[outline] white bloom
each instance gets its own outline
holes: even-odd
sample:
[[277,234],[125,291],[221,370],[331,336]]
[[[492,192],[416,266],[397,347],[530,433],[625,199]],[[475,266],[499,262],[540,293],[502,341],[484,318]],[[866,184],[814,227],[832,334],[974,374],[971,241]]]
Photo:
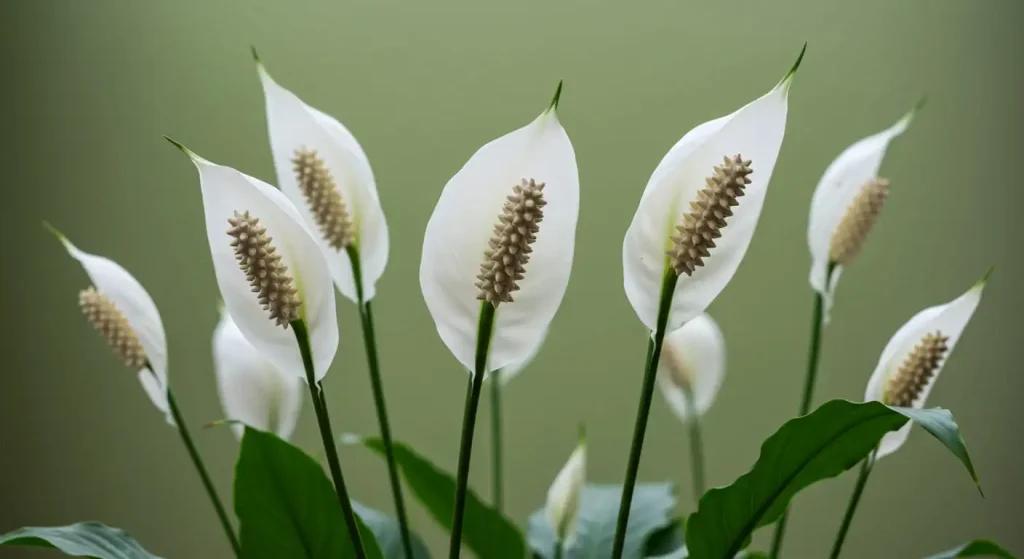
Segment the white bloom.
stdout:
[[[80,301],[84,310],[97,327],[115,345],[114,350],[133,367],[138,367],[137,377],[144,390],[157,409],[163,413],[169,425],[175,424],[169,409],[167,370],[167,344],[164,328],[156,305],[143,287],[131,274],[118,264],[106,258],[81,251],[59,232],[53,230],[71,256],[81,264],[92,282],[95,291],[88,290],[83,292]],[[127,322],[128,328],[119,328],[121,319]],[[104,314],[98,317],[91,314],[97,311]],[[139,345],[145,354],[140,356]]]
[[[844,265],[849,264],[841,254],[834,254],[839,247],[837,236],[843,233],[841,227],[860,226],[864,231],[854,231],[854,236],[851,257],[859,249],[887,192],[887,182],[877,176],[889,142],[906,131],[921,103],[909,112],[890,128],[860,140],[843,151],[827,168],[817,186],[812,199],[808,229],[808,241],[812,258],[810,281],[812,288],[824,297],[826,305],[826,314],[832,303],[836,286]],[[850,220],[845,219],[850,212],[858,210],[854,201],[872,203],[872,189],[881,180],[885,185],[885,192],[877,194],[883,197],[875,202],[876,207],[867,207],[867,222],[855,223],[857,215],[850,215]],[[834,263],[831,276],[827,278],[829,266]]]
[[788,94],[794,73],[800,63],[800,59],[777,86],[765,95],[729,115],[701,124],[686,134],[670,149],[650,178],[623,242],[624,287],[628,298],[641,321],[652,331],[656,330],[663,283],[669,273],[679,276],[672,296],[666,331],[671,331],[704,311],[732,278],[750,244],[783,139],[786,123]]
[[[425,230],[419,283],[442,340],[464,367],[473,371],[478,328],[484,303],[497,305],[486,373],[525,359],[539,344],[565,293],[572,263],[579,203],[579,185],[574,150],[556,115],[557,93],[554,103],[534,121],[481,147],[445,186]],[[542,213],[543,222],[532,228],[527,225],[539,222]],[[514,227],[502,220],[517,220]]]
[[546,328],[538,343],[525,358],[521,360],[508,365],[499,370],[497,373],[499,380],[503,386],[508,383],[531,364],[540,350],[548,333]]
[[[284,373],[267,360],[242,334],[229,314],[222,309],[221,319],[214,332],[213,339],[213,354],[219,397],[226,417],[257,429],[272,432],[285,439],[291,436],[301,411],[302,397],[304,386],[301,380],[294,375]],[[243,431],[242,425],[232,425],[235,434],[241,438]]]
[[389,249],[388,229],[378,196],[373,173],[366,155],[353,135],[336,119],[306,104],[294,94],[280,86],[271,78],[257,58],[258,68],[266,99],[267,125],[279,186],[297,208],[322,250],[337,288],[348,299],[358,303],[357,290],[347,246],[358,248],[364,302],[375,296],[375,284],[383,272],[387,262]]
[[[878,364],[869,381],[865,395],[865,401],[879,401],[891,406],[922,408],[945,362],[972,316],[980,301],[988,274],[960,297],[948,303],[928,308],[918,313],[897,331],[883,350]],[[911,424],[909,423],[898,431],[886,434],[879,445],[878,458],[893,453],[901,447],[908,436]]]
[[575,535],[581,497],[586,481],[586,444],[584,435],[581,433],[578,444],[563,467],[559,472],[548,491],[545,509],[546,515],[557,538],[566,548],[570,545]]
[[[673,412],[684,422],[690,420],[694,413],[699,417],[706,413],[716,398],[725,376],[726,350],[724,337],[717,323],[708,314],[702,314],[666,335],[658,367],[658,380],[662,393]],[[690,410],[687,391],[696,409]]]
[[[189,156],[199,171],[208,240],[220,293],[226,308],[247,340],[280,370],[305,378],[299,346],[290,323],[301,319],[308,330],[316,381],[322,379],[333,360],[339,341],[333,281],[317,243],[296,209],[280,191],[261,181],[230,168],[212,163],[175,144]],[[240,262],[237,251],[256,256]]]

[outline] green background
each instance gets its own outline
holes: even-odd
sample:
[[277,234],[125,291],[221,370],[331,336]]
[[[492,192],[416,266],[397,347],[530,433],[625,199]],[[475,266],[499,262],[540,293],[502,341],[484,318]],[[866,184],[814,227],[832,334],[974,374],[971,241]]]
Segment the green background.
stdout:
[[[730,112],[774,86],[807,40],[809,51],[792,89],[787,135],[755,239],[734,280],[710,308],[728,338],[730,363],[726,382],[705,423],[710,483],[726,484],[751,467],[761,441],[796,411],[802,382],[811,306],[805,229],[811,193],[824,168],[848,143],[887,127],[926,93],[929,105],[890,150],[881,174],[892,179],[893,195],[867,248],[841,281],[833,322],[826,333],[819,398],[859,398],[885,342],[915,311],[956,297],[995,263],[986,295],[929,401],[953,409],[971,449],[987,498],[980,498],[960,465],[922,432],[875,470],[851,533],[845,557],[920,557],[974,537],[993,537],[1020,554],[1024,459],[1017,408],[1024,392],[1020,335],[1021,151],[1024,141],[1020,61],[1024,7],[1017,1],[704,2],[688,1],[376,2],[5,0],[0,5],[2,219],[4,327],[0,357],[0,530],[93,519],[126,528],[154,553],[170,558],[227,558],[228,548],[179,440],[77,310],[76,297],[87,277],[39,223],[47,218],[84,249],[110,256],[144,283],[162,312],[170,346],[170,379],[219,487],[227,498],[237,443],[228,429],[200,430],[198,425],[221,417],[209,359],[218,296],[206,244],[197,176],[191,163],[160,138],[167,133],[209,158],[270,181],[274,177],[265,130],[262,93],[248,47],[255,44],[275,79],[348,125],[370,155],[390,228],[393,249],[375,301],[388,401],[395,434],[450,471],[455,467],[466,377],[437,336],[417,284],[422,231],[443,185],[478,146],[529,121],[545,107],[559,78],[566,81],[559,112],[577,152],[582,200],[573,276],[549,339],[534,365],[506,390],[507,510],[520,523],[542,503],[547,487],[575,444],[578,421],[588,424],[592,481],[621,482],[639,390],[646,335],[622,292],[621,242],[648,177],[668,148],[692,126]],[[341,348],[327,382],[337,432],[377,432],[354,305],[340,299]],[[850,474],[800,495],[786,546],[791,558],[824,556],[854,480]],[[643,480],[681,480],[681,511],[690,511],[685,431],[657,396],[640,473]],[[376,508],[391,511],[383,463],[351,447],[341,454],[353,495]],[[486,497],[489,488],[487,423],[480,423],[471,482]],[[439,554],[447,538],[417,505],[411,521]],[[320,446],[308,405],[294,441],[312,452]],[[768,529],[754,541],[766,548]]]

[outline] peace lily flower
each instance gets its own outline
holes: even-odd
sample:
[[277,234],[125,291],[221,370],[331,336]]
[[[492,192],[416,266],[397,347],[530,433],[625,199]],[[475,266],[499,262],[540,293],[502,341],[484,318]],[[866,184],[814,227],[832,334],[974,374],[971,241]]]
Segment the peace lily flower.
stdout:
[[581,428],[578,444],[563,467],[559,472],[548,491],[545,509],[546,515],[551,526],[556,535],[556,540],[566,547],[570,545],[575,535],[581,496],[586,480],[586,447],[585,434]]
[[79,303],[85,315],[97,330],[106,338],[115,354],[129,367],[137,371],[137,377],[144,390],[156,408],[163,413],[168,424],[175,425],[168,400],[167,361],[167,346],[165,333],[157,307],[142,285],[126,269],[109,259],[81,251],[59,232],[51,228],[71,256],[82,265],[93,285],[79,293]]
[[[219,396],[226,417],[257,429],[273,432],[285,440],[291,436],[301,411],[303,384],[295,375],[284,373],[267,360],[243,335],[230,315],[222,309],[220,321],[213,334],[213,355]],[[242,425],[232,425],[233,430],[239,438],[243,434]]]
[[231,168],[209,162],[174,141],[170,140],[192,160],[199,172],[204,208],[207,236],[219,288],[226,310],[234,319],[243,336],[280,370],[304,377],[304,367],[299,346],[290,327],[298,324],[307,329],[316,381],[322,379],[334,358],[339,338],[336,315],[333,283],[319,246],[296,209],[284,194],[266,183]]
[[548,329],[545,329],[539,341],[526,357],[516,362],[510,364],[504,367],[497,372],[497,377],[502,387],[507,384],[517,376],[530,365],[537,355],[542,347],[545,339],[548,333]]
[[[949,303],[928,308],[918,313],[899,329],[884,348],[877,366],[870,379],[865,394],[865,401],[878,401],[891,406],[922,409],[948,357],[979,304],[988,275],[987,274],[968,291]],[[891,454],[900,448],[906,440],[911,427],[909,423],[895,432],[889,433],[882,439],[877,454],[878,458]]]
[[579,182],[573,147],[556,114],[560,86],[551,105],[532,122],[481,147],[446,184],[425,230],[419,278],[424,298],[443,341],[464,367],[474,372],[478,329],[486,306],[492,306],[494,319],[485,373],[525,359],[538,346],[566,291],[572,261],[579,204]]
[[687,422],[694,417],[703,416],[713,403],[724,379],[726,358],[725,339],[717,323],[708,314],[701,314],[666,336],[658,368],[659,387],[670,408],[681,421]]
[[[277,84],[266,71],[253,50],[265,94],[268,131],[280,189],[288,196],[317,240],[338,290],[347,298],[358,303],[371,300],[375,294],[375,284],[383,272],[387,262],[389,249],[388,229],[378,196],[374,178],[368,159],[353,135],[336,119],[306,104],[294,94]],[[349,251],[358,261],[361,272],[361,301]]]
[[657,331],[662,289],[673,287],[664,331],[671,331],[704,311],[732,278],[750,244],[784,135],[790,86],[804,51],[778,85],[766,94],[729,115],[701,124],[682,137],[669,151],[654,171],[646,187],[623,244],[624,287],[628,298],[641,321],[652,331]]
[[890,142],[907,129],[917,111],[923,104],[923,100],[896,123],[888,129],[860,140],[843,151],[828,167],[819,182],[813,195],[808,230],[808,241],[812,257],[810,280],[813,289],[824,297],[826,311],[831,307],[840,274],[858,255],[888,196],[890,181],[877,175]]

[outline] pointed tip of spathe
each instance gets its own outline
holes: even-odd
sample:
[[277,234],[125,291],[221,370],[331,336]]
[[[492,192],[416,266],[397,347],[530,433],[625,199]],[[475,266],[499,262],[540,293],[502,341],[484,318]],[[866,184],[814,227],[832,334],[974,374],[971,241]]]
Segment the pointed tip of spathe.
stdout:
[[559,102],[563,87],[563,80],[559,80],[557,87],[551,102],[548,109],[550,111],[556,111],[558,107]]
[[163,135],[163,138],[177,148],[183,153],[190,157],[190,159],[195,159],[197,155],[182,144],[174,139],[166,135]]
[[67,240],[65,236],[49,222],[45,220],[42,221],[42,226],[46,229],[58,239],[62,242],[66,242]]
[[262,62],[259,55],[255,45],[250,45],[250,51],[254,61],[258,66],[262,66]]
[[578,446],[585,446],[586,442],[586,427],[585,423],[581,422],[578,425]]
[[995,266],[991,265],[987,270],[983,276],[976,282],[972,289],[977,289],[979,290],[984,288],[989,278],[993,272]]

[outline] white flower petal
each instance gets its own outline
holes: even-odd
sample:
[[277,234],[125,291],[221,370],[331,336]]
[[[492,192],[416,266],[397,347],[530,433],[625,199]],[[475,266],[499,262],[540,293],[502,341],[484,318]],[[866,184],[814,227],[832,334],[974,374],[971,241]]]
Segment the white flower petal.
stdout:
[[165,331],[156,305],[141,284],[124,268],[110,259],[81,251],[59,232],[54,231],[72,257],[80,262],[96,290],[110,299],[128,322],[146,353],[152,372],[144,368],[138,372],[138,378],[145,391],[157,409],[164,413],[168,424],[175,425],[169,410],[167,392],[168,388],[167,373],[167,345]]
[[[301,408],[304,383],[294,375],[284,373],[267,360],[243,335],[227,311],[222,311],[221,319],[213,334],[213,355],[219,396],[226,418],[239,421],[254,428],[275,433],[287,440],[294,430]],[[242,425],[232,425],[235,434],[241,438],[243,430]]]
[[830,164],[819,181],[812,199],[808,229],[808,241],[812,259],[810,282],[813,289],[822,294],[825,299],[826,316],[834,298],[834,293],[841,270],[841,266],[834,266],[831,278],[826,278],[830,261],[830,251],[831,239],[854,199],[867,182],[876,178],[889,143],[905,131],[920,107],[920,103],[888,129],[860,140],[848,147]]
[[280,190],[231,168],[215,164],[199,157],[182,147],[199,170],[208,239],[219,289],[227,311],[232,315],[243,335],[282,371],[305,378],[304,368],[293,328],[278,327],[259,303],[236,259],[230,241],[228,220],[237,212],[248,211],[260,221],[292,276],[302,304],[298,311],[308,327],[316,380],[322,380],[334,358],[339,338],[335,305],[334,288],[330,273],[315,239],[305,225],[297,210]]
[[709,258],[690,276],[680,275],[675,290],[666,331],[671,331],[704,311],[727,284],[737,269],[749,245],[762,208],[767,188],[783,139],[786,121],[788,93],[793,70],[770,92],[731,114],[697,126],[672,147],[651,176],[625,237],[623,249],[624,286],[628,298],[641,321],[651,330],[655,330],[662,284],[669,262],[666,252],[672,245],[671,237],[681,217],[713,172],[713,167],[722,163],[723,157],[738,154],[752,162],[751,180],[716,244]]
[[[937,332],[948,337],[947,350],[938,368],[931,377],[928,383],[913,403],[913,408],[922,408],[944,365],[980,301],[985,283],[984,278],[967,292],[949,303],[928,308],[916,314],[895,333],[886,346],[870,379],[865,394],[865,401],[884,401],[886,386],[914,348],[926,334]],[[884,456],[896,451],[905,441],[909,433],[910,423],[897,431],[886,435],[880,444],[878,456]]]
[[546,328],[536,345],[524,359],[510,364],[504,367],[497,372],[500,383],[504,386],[530,365],[542,347],[548,332]]
[[716,322],[708,314],[701,314],[668,334],[665,338],[658,369],[658,380],[662,393],[672,410],[681,421],[687,422],[693,413],[688,404],[685,390],[691,390],[697,417],[704,415],[714,402],[725,376],[726,352],[724,336]]
[[356,243],[359,250],[364,300],[369,301],[375,296],[375,284],[383,272],[388,259],[389,241],[387,225],[379,199],[373,173],[367,157],[354,136],[336,119],[302,102],[296,95],[277,84],[260,64],[259,73],[266,97],[267,125],[279,186],[299,211],[323,252],[338,290],[348,299],[357,302],[357,292],[349,257],[346,251],[333,248],[324,239],[299,187],[292,162],[297,150],[304,148],[314,150],[324,161],[334,179],[356,229]]
[[547,203],[532,254],[514,301],[500,304],[497,309],[487,368],[489,372],[526,358],[536,347],[558,308],[567,287],[573,257],[579,202],[579,181],[573,148],[554,111],[551,107],[528,125],[482,146],[446,185],[426,227],[420,271],[420,282],[424,297],[442,339],[458,360],[469,370],[473,370],[478,323],[482,306],[475,283],[494,227],[507,197],[522,179],[533,179],[546,185],[543,192]]
[[546,515],[553,530],[567,548],[571,543],[575,535],[581,495],[586,481],[586,444],[582,434],[579,443],[570,456],[567,462],[559,472],[548,491],[545,508]]

